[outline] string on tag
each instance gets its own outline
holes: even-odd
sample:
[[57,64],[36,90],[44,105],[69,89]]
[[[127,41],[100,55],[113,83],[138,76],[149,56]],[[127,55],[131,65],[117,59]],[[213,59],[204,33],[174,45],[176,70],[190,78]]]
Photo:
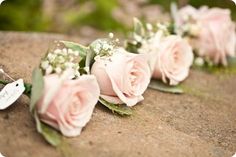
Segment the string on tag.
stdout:
[[0,73],[1,73],[10,79],[10,80],[15,81],[15,80],[2,69],[0,69]]

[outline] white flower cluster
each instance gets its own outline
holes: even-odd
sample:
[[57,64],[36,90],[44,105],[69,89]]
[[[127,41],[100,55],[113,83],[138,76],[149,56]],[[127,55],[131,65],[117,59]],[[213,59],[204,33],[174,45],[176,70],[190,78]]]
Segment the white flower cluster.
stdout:
[[185,15],[183,18],[184,23],[181,27],[177,28],[177,33],[183,36],[187,34],[189,36],[193,37],[197,37],[200,31],[200,27],[201,28],[199,24],[196,21],[196,17],[188,15]]
[[186,33],[190,36],[194,37],[198,36],[200,30],[200,26],[197,24],[187,24],[183,25],[180,29],[179,27],[179,31],[178,34],[183,35],[187,34]]
[[167,36],[170,35],[167,24],[157,23],[156,26],[157,28],[156,32],[160,32],[160,31],[165,35]]
[[133,35],[135,36],[133,36],[135,40],[134,39],[133,44],[137,45],[135,44],[139,43],[144,44],[148,40],[152,40],[153,38],[155,39],[158,35],[161,32],[164,36],[168,36],[170,34],[168,29],[168,25],[167,24],[157,23],[154,25],[153,25],[149,23],[144,24],[146,25],[145,30],[145,35],[143,36],[139,35],[135,33]]
[[148,38],[149,39],[143,40],[141,47],[138,50],[139,53],[151,53],[155,52],[154,53],[158,51],[160,46],[159,44],[163,36],[163,32],[161,31],[157,31],[159,32],[153,33],[152,37]]
[[64,48],[62,49],[56,49],[52,52],[49,52],[46,56],[41,62],[41,63],[40,67],[44,70],[46,75],[53,73],[61,74],[64,70],[68,69],[72,69],[74,72],[74,77],[76,77],[80,76],[79,69],[80,68],[79,63],[80,60],[79,53],[78,51],[74,51],[71,49]]
[[93,44],[92,42],[92,46],[91,46],[95,53],[97,57],[104,57],[111,56],[113,54],[113,50],[116,46],[119,41],[119,39],[117,39],[113,40],[114,35],[112,34],[114,33],[109,33],[109,39],[100,39],[96,40]]
[[[94,49],[95,53],[98,55],[107,54],[108,52],[109,55],[110,51],[112,51],[114,47],[113,45],[108,42],[110,41],[104,40],[100,40],[95,44]],[[103,53],[103,52],[107,52],[107,53]]]

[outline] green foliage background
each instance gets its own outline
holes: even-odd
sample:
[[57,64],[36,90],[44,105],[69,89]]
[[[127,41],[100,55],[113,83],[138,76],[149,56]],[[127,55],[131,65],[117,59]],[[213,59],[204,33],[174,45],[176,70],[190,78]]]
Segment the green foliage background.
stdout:
[[3,2],[1,6],[0,7],[0,29],[3,30],[15,30],[24,31],[28,30],[37,31],[43,31],[47,28],[45,26],[45,22],[43,19],[41,9],[41,1],[39,0],[23,0],[25,1],[19,0],[8,0],[4,2]]
[[[63,3],[58,6],[58,11],[54,13],[59,15],[56,17],[50,16],[44,13],[43,6],[43,0],[5,0],[0,7],[0,30],[30,31],[39,31],[52,32],[67,33],[71,31],[74,32],[82,26],[86,25],[91,26],[99,30],[106,31],[121,31],[125,32],[129,28],[120,21],[118,21],[112,17],[112,12],[115,7],[121,7],[117,0],[74,0],[72,5],[63,8]],[[230,8],[232,12],[232,16],[235,21],[236,17],[236,6],[229,0],[178,0],[177,3],[181,5],[188,3],[196,7],[198,7],[202,5],[215,6],[226,8]],[[162,6],[165,11],[169,11],[169,6],[172,0],[147,0],[147,4],[157,4]],[[85,11],[77,9],[77,7],[82,5],[89,1],[90,1],[93,6],[96,6],[93,9]]]

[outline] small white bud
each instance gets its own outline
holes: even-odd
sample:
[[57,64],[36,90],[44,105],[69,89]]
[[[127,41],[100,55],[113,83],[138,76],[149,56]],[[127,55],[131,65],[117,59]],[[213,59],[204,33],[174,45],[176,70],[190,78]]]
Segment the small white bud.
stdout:
[[194,62],[196,62],[194,63],[198,66],[203,66],[204,62],[204,59],[200,57],[197,57]]
[[132,44],[136,45],[137,43],[137,41],[132,41]]
[[44,71],[45,70],[47,69],[49,65],[49,61],[45,60],[47,61],[42,61],[41,63],[41,67]]
[[106,44],[103,44],[102,48],[105,50],[107,50],[111,47],[110,46],[108,43],[104,43]]
[[94,48],[95,53],[98,54],[100,52],[101,48],[101,44],[96,44]]
[[80,75],[79,71],[75,71],[75,76],[77,77],[81,76]]
[[79,51],[74,51],[74,55],[77,56],[79,56]]
[[200,30],[199,26],[195,24],[196,25],[191,25],[190,28],[190,34],[194,36],[197,36],[199,34]]
[[62,48],[64,49],[62,50],[63,54],[67,54],[67,49],[66,48]]
[[73,62],[74,58],[73,56],[69,56],[69,61],[72,62]]
[[141,42],[142,41],[142,37],[136,34],[136,33],[134,34],[134,38],[137,42]]
[[53,62],[56,57],[56,55],[51,53],[50,52],[47,56],[47,59],[50,61],[48,62]]
[[154,36],[156,34],[153,32],[149,32],[150,37],[151,36]]
[[147,30],[151,31],[153,28],[153,26],[149,23],[147,23],[146,26]]
[[61,56],[58,57],[58,62],[60,63],[64,63],[65,62],[65,58]]
[[56,67],[55,71],[58,75],[59,74],[62,72],[62,69],[59,67]]
[[56,54],[60,54],[62,51],[59,49],[55,49],[57,50],[54,50],[55,55]]
[[113,48],[113,45],[109,45],[108,49],[111,50],[113,50],[114,46]]
[[74,69],[79,70],[80,67],[79,64],[74,64]]
[[94,57],[94,60],[97,61],[101,59],[102,58],[98,55]]
[[167,29],[165,25],[158,23],[157,22],[157,27],[162,30],[166,30]]
[[70,62],[66,62],[65,64],[66,68],[73,68],[75,64]]
[[114,53],[112,51],[108,51],[108,53],[110,56]]
[[74,54],[74,51],[72,49],[68,49],[68,54]]
[[49,73],[50,75],[53,70],[52,66],[51,65],[47,67],[46,71],[45,71],[48,76]]
[[89,72],[89,67],[84,67],[84,69],[88,74]]
[[114,36],[114,34],[110,32],[109,34],[109,38],[113,38]]

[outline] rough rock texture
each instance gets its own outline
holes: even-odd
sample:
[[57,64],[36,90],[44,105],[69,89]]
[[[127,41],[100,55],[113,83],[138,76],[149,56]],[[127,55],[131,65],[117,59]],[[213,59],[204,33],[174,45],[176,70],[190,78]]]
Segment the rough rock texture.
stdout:
[[[0,112],[0,152],[7,157],[43,157],[48,156],[52,157],[69,156],[91,156],[104,157],[108,156],[117,157],[155,156],[166,157],[231,157],[236,151],[236,76],[232,74],[213,75],[200,71],[192,71],[189,78],[183,85],[188,93],[181,95],[176,95],[158,92],[150,89],[144,94],[146,100],[134,107],[134,115],[130,117],[120,117],[111,113],[104,107],[97,105],[94,113],[92,119],[79,137],[64,140],[67,145],[60,150],[52,147],[46,143],[43,139],[36,131],[34,121],[28,110],[29,99],[24,96],[19,99],[16,103],[6,110]],[[46,34],[26,33],[0,32],[0,66],[14,78],[22,78],[30,83],[32,69],[38,64],[41,57],[43,56],[51,42],[56,39],[61,39],[84,43],[88,42],[87,41],[61,35]]]

